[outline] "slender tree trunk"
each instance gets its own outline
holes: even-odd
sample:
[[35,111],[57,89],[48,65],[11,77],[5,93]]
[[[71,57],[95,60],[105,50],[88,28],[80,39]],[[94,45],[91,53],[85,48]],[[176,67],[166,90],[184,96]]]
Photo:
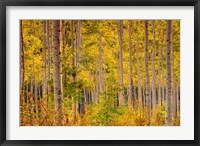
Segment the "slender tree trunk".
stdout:
[[24,76],[25,72],[24,65],[24,53],[23,38],[23,31],[22,24],[22,20],[20,20],[20,85],[21,97],[20,95],[21,99],[21,104],[24,105]]
[[[162,97],[161,92],[161,71],[160,66],[159,64],[158,75],[158,104],[161,105],[161,100],[162,102],[161,97]],[[159,56],[159,58],[160,58],[160,57]]]
[[[137,65],[137,69],[138,83],[138,100],[141,107],[142,105],[142,97],[141,82],[140,67],[140,60],[139,55],[140,57],[139,48],[139,40],[138,39],[140,38],[137,38],[136,45],[136,55]],[[136,22],[136,28],[138,28],[138,22]]]
[[33,111],[34,107],[33,103],[34,99],[33,101],[34,95],[34,85],[33,72],[34,65],[32,62],[31,67],[31,90],[30,101],[29,99],[30,103],[30,114],[31,112],[30,117],[30,124],[33,125],[33,117],[34,109]]
[[148,55],[148,20],[145,20],[145,51],[144,49],[145,55],[145,64],[146,80],[146,95],[145,93],[146,97],[146,102],[148,110],[147,108],[147,115],[148,123],[149,125],[150,115],[151,105],[150,100],[151,102],[150,95],[150,85],[149,70]]
[[81,23],[82,25],[81,20],[77,20],[77,30],[76,34],[77,38],[77,49],[80,51],[77,51],[77,65],[78,67],[80,63],[81,53],[81,47],[82,43],[81,34]]
[[41,87],[39,82],[38,84],[38,93],[39,91],[38,96],[39,96],[38,99],[38,118],[41,118]]
[[171,73],[172,85],[171,83],[172,91],[172,98],[171,102],[172,112],[172,117],[173,119],[176,118],[176,104],[177,106],[176,102],[175,87],[174,72],[174,54],[173,39],[173,29],[172,31],[173,27],[171,30]]
[[129,77],[128,79],[129,83],[129,87],[128,100],[128,104],[129,108],[131,108],[133,104],[133,97],[132,82],[132,75],[133,77],[132,68],[132,55],[133,57],[132,48],[132,22],[133,21],[129,20]]
[[34,99],[35,105],[35,109],[36,113],[35,111],[36,117],[35,115],[37,121],[38,119],[38,91],[37,93],[38,88],[36,78],[35,80],[35,94]]
[[[161,54],[162,49],[161,48],[163,47],[159,46],[161,44],[158,44],[159,49],[158,50],[158,104],[161,105],[162,98],[161,100],[162,97],[161,92],[162,94],[161,89],[161,79],[162,71],[161,73],[162,67],[161,69],[162,59],[161,55],[162,53]],[[159,35],[161,39],[161,32],[159,29]]]
[[[64,25],[62,20],[60,20],[60,29],[59,33],[60,37],[60,73],[61,81],[60,79],[61,85],[61,93],[63,93],[63,86],[62,82],[63,76],[62,68],[63,64],[62,65],[63,53],[64,48],[63,39],[64,41],[63,30],[62,32]],[[60,95],[63,96],[63,95],[64,94]]]
[[[164,67],[162,65],[162,99],[161,103],[166,103],[165,102],[166,99],[165,98],[165,90],[164,77]],[[164,104],[162,104],[162,105],[163,105]]]
[[[165,104],[165,86],[164,81],[165,77],[164,66],[165,57],[164,53],[164,49],[163,47],[161,51],[162,55],[161,53],[162,60],[161,58],[161,64],[162,78],[162,93],[161,104],[163,105],[164,102]],[[162,35],[162,41],[164,41],[164,32]]]
[[48,64],[48,73],[47,77],[48,85],[48,94],[50,94],[51,90],[50,79],[51,81],[50,73],[51,59],[51,55],[50,57],[51,53],[51,46],[52,48],[51,43],[51,33],[52,35],[51,31],[50,20],[47,20],[47,37],[48,51],[48,62],[47,60]]
[[153,113],[153,117],[156,118],[156,108],[157,104],[156,99],[156,93],[155,80],[156,82],[155,75],[155,57],[156,43],[156,34],[155,30],[156,28],[155,24],[155,20],[152,21],[153,27],[153,40],[154,38],[153,42],[152,55],[152,101]]
[[84,97],[85,103],[88,104],[88,100],[87,93],[86,89],[83,89]]
[[96,87],[93,88],[92,98],[93,96],[92,101],[93,103],[97,103],[96,100]]
[[102,55],[103,51],[102,46],[103,48],[102,43],[102,34],[100,30],[99,33],[99,42],[98,57],[97,63],[96,76],[95,74],[96,78],[96,97],[97,103],[99,102],[99,98],[103,92],[103,77],[102,62]]
[[55,111],[55,125],[59,126],[63,125],[63,119],[62,102],[62,98],[61,85],[62,87],[61,82],[60,65],[61,60],[60,57],[60,39],[59,35],[60,29],[60,21],[58,20],[53,20],[53,53],[53,68],[54,76],[53,74],[54,89],[54,93]]
[[123,20],[120,20],[119,23],[119,42],[120,46],[119,59],[120,76],[120,86],[119,101],[119,106],[125,106],[124,91],[123,71]]
[[176,89],[176,93],[177,107],[177,114],[180,114],[180,106],[179,93],[179,86],[177,85]]
[[67,57],[65,56],[66,54],[66,30],[65,21],[63,20],[61,21],[62,27],[62,31],[61,29],[62,35],[62,44],[63,52],[62,50],[63,56],[63,57]]
[[94,103],[94,92],[92,88],[91,93],[91,103]]
[[146,90],[145,86],[144,84],[143,93],[143,106],[146,107],[146,95],[145,97],[146,92],[145,94]]
[[[66,33],[67,29],[66,31],[66,25],[65,27],[66,23],[65,25],[65,20],[62,20],[63,28],[62,29],[63,43],[63,57],[65,61],[66,57],[66,42],[67,38]],[[63,78],[64,76],[64,87],[68,86],[67,85],[67,72],[66,65],[62,65],[64,66]]]
[[24,84],[24,104],[27,106],[28,101],[27,103],[28,95],[28,91],[27,86],[28,88],[27,84],[28,86],[28,81],[25,81]]
[[166,42],[167,40],[166,55],[166,61],[167,65],[166,63],[167,74],[166,89],[166,117],[165,121],[167,126],[171,125],[171,100],[172,96],[171,83],[171,20],[167,20],[166,23],[167,21],[167,37]]
[[[72,45],[72,49],[75,53],[73,55],[72,65],[73,67],[73,75],[72,73],[73,78],[73,82],[76,82],[77,81],[76,70],[77,69],[76,66],[77,61],[76,60],[76,48],[75,43],[76,45],[75,41],[76,41],[74,38],[74,25],[75,21],[73,20],[71,20],[71,35]],[[73,107],[72,106],[73,110],[73,120],[74,124],[76,121],[77,111],[78,105],[77,107],[77,102],[76,97],[72,97]]]
[[[24,89],[24,71],[25,73],[24,64],[24,53],[23,38],[23,33],[22,24],[22,20],[20,20],[20,103],[22,106],[23,107],[25,99],[24,92],[25,94]],[[21,116],[21,124],[25,123],[24,122],[24,118],[23,114],[19,115]],[[23,110],[23,109],[24,108],[19,109],[21,110],[21,113],[25,112]]]
[[102,47],[102,34],[103,33],[99,32],[99,50],[98,65],[98,75],[99,81],[98,79],[99,85],[99,94],[101,95],[103,92],[103,78],[102,63],[102,50],[103,52]]
[[[60,59],[64,61],[64,62],[61,67],[62,67],[61,69],[61,73],[63,73],[61,77],[61,82],[63,83],[62,86],[62,94],[63,92],[63,87],[66,87],[67,85],[67,68],[65,63],[66,57],[66,42],[67,38],[66,33],[66,27],[65,20],[61,20],[61,29],[60,36],[61,36],[60,40],[62,41],[61,45],[62,53],[62,59]],[[68,113],[65,113],[65,120],[67,124],[69,120],[69,116]],[[62,69],[63,68],[65,69]]]
[[137,43],[136,49],[137,53],[136,57],[137,61],[137,68],[138,82],[138,94],[139,104],[142,104],[142,95],[141,86],[141,82],[140,69],[140,63],[139,56],[138,45]]
[[46,34],[47,36],[46,29],[46,20],[43,20],[43,29],[44,33],[43,42],[43,48],[44,46],[43,51],[43,81],[42,86],[43,84],[42,91],[42,97],[44,98],[46,96],[47,92],[47,88],[46,73],[46,54],[47,46],[47,42],[46,37],[47,39]]
[[[77,20],[76,23],[76,51],[75,55],[76,59],[76,68],[78,69],[80,65],[80,60],[81,44],[81,20]],[[84,105],[85,101],[85,98],[83,98],[79,101],[77,101],[77,104],[80,105],[79,110],[79,112],[82,118],[83,118],[83,116],[85,112],[85,103]],[[78,76],[76,75],[77,76],[77,80],[78,80]]]
[[133,97],[135,98],[132,100],[136,102],[133,104],[132,105],[136,107],[136,103],[137,97],[136,99],[137,95],[136,86],[133,85]]
[[99,85],[98,74],[98,70],[96,70],[95,77],[96,84],[95,89],[95,103],[98,103],[99,93]]

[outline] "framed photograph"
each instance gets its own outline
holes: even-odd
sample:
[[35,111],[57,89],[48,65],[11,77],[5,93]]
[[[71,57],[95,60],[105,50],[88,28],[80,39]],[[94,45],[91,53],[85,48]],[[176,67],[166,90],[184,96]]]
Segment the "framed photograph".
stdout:
[[199,47],[200,4],[199,0],[161,0],[123,0],[108,1],[100,0],[95,1],[89,0],[27,0],[2,0],[0,4],[1,15],[0,20],[0,43],[1,47],[0,52],[0,81],[1,85],[0,92],[0,142],[1,146],[34,145],[132,145],[180,145],[190,146],[199,145],[199,108],[198,91],[199,81],[198,77]]

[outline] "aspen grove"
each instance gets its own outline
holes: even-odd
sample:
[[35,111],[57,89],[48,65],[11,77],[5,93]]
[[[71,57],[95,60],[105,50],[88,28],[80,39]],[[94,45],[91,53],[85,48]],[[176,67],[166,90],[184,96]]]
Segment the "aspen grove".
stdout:
[[180,20],[20,20],[20,125],[23,126],[179,126],[180,124]]

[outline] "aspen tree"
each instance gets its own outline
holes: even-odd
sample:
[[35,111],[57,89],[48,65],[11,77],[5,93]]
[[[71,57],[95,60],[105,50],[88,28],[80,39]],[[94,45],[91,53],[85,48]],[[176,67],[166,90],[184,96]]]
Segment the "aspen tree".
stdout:
[[47,45],[47,41],[46,37],[47,39],[47,34],[46,29],[47,25],[46,20],[43,20],[43,34],[44,32],[43,39],[43,81],[42,86],[43,84],[42,91],[42,97],[44,98],[46,96],[47,92],[47,85],[46,76],[47,78],[46,73],[46,55]]
[[177,103],[176,99],[175,86],[174,71],[174,53],[173,38],[173,26],[172,28],[173,24],[171,27],[171,77],[172,85],[171,83],[172,93],[171,105],[172,109],[172,118],[175,118],[176,116],[176,104],[177,106],[176,101]]
[[155,58],[156,42],[156,31],[155,33],[156,29],[155,31],[156,27],[155,24],[155,20],[152,21],[153,29],[153,41],[152,56],[152,101],[153,111],[152,109],[153,113],[153,117],[156,118],[156,108],[157,104],[156,97],[156,89],[155,80],[156,82],[155,75]]
[[148,52],[148,20],[145,20],[144,24],[145,22],[145,51],[144,49],[145,55],[145,65],[146,81],[146,88],[145,95],[147,107],[147,115],[148,123],[149,125],[150,115],[150,111],[151,105],[150,100],[151,102],[150,97],[150,83],[149,70],[148,55],[149,55]]
[[[137,65],[137,69],[138,83],[138,94],[139,104],[142,105],[142,95],[141,82],[140,67],[140,60],[139,55],[140,57],[139,48],[139,40],[137,39],[139,39],[137,36],[136,45],[136,55]],[[136,22],[136,26],[134,27],[138,28],[139,26],[139,24],[138,26],[139,22]]]
[[129,20],[129,79],[128,77],[129,83],[129,87],[128,100],[128,104],[129,108],[132,107],[133,103],[133,96],[132,83],[133,85],[132,81],[133,83],[132,78],[133,75],[132,70],[132,63],[133,65],[132,61],[133,63],[132,58],[133,55],[132,50],[132,22],[133,21]]
[[22,24],[22,20],[20,20],[20,88],[22,96],[21,102],[24,103],[24,73],[25,75],[24,70],[24,53],[23,38],[23,33]]
[[165,121],[167,126],[170,126],[171,124],[171,100],[172,96],[171,81],[171,20],[168,20],[166,21],[167,25],[167,31],[166,44],[167,42],[166,47],[166,117]]
[[123,71],[123,20],[120,20],[119,23],[119,41],[120,47],[119,56],[119,60],[120,76],[120,86],[119,101],[119,106],[125,106],[124,91],[124,86]]
[[61,82],[60,65],[60,60],[61,62],[60,55],[60,39],[59,35],[60,29],[60,21],[58,20],[53,20],[53,75],[54,89],[54,93],[55,115],[54,119],[55,121],[55,125],[60,126],[64,125],[63,124],[63,113],[62,102],[63,100],[62,98],[61,85],[62,87]]

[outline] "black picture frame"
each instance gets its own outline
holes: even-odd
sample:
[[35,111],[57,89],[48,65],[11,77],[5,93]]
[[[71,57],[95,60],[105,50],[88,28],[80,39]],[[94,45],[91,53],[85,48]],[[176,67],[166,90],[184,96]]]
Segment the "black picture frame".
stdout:
[[[200,36],[199,38],[200,32],[200,4],[199,0],[0,0],[0,61],[0,144],[3,146],[19,146],[23,145],[32,146],[32,145],[43,146],[51,145],[52,146],[71,145],[75,146],[82,145],[120,145],[143,146],[152,146],[156,145],[163,146],[173,145],[180,146],[200,146],[200,141],[199,130],[200,132],[199,118],[200,118],[199,114],[200,107],[199,109],[200,102],[199,98],[200,94],[199,86],[200,82],[198,73],[200,69],[199,65],[200,63],[200,51],[197,49],[200,49]],[[6,7],[8,6],[194,6],[194,47],[195,45],[194,52],[194,98],[194,127],[195,125],[194,134],[194,140],[60,140],[62,141],[56,140],[7,140],[6,137]]]

